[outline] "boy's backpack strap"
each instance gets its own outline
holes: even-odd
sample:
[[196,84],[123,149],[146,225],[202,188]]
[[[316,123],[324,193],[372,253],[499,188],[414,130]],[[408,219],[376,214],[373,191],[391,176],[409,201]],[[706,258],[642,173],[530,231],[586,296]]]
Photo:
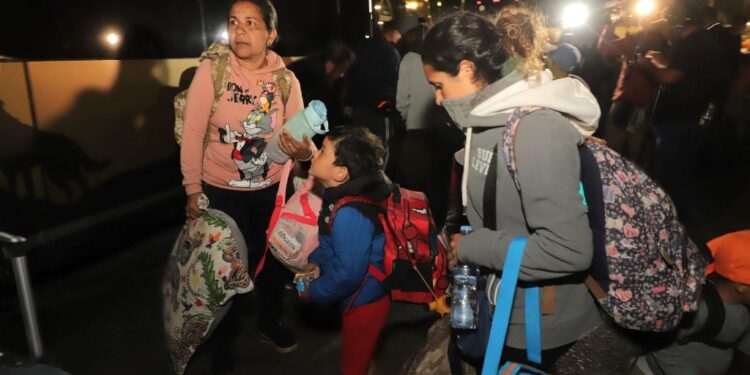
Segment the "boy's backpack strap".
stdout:
[[291,90],[292,81],[291,74],[287,68],[283,67],[273,71],[273,76],[281,95],[282,102],[286,107]]
[[[382,217],[383,208],[382,204],[369,198],[357,195],[348,195],[338,200],[331,210],[328,221],[328,231],[333,230],[333,221],[337,211],[341,208],[347,205],[358,206],[357,210],[371,221],[375,226],[375,230],[378,231],[383,221],[378,217]],[[370,207],[374,210],[370,211],[364,207]]]
[[379,269],[374,265],[371,262],[368,267],[368,273],[381,283],[385,281],[386,277],[385,273]]

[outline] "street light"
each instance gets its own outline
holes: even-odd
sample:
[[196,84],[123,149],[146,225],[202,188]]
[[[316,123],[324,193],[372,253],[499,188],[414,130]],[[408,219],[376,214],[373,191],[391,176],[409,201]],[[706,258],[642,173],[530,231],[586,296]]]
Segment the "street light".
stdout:
[[122,39],[121,32],[114,28],[110,28],[104,31],[101,35],[101,39],[103,44],[109,49],[114,51],[118,49],[122,43]]
[[418,7],[419,3],[415,1],[409,1],[405,3],[405,8],[409,10],[416,10]]
[[113,46],[113,47],[118,45],[120,41],[120,35],[114,32],[111,32],[106,35],[106,40],[109,45]]

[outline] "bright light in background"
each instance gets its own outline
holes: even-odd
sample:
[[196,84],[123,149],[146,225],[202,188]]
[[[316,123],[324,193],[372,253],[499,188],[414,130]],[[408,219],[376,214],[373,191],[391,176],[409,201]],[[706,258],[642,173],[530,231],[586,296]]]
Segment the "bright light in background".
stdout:
[[381,10],[382,6],[381,8],[381,5],[377,4],[379,5],[374,5],[373,9],[374,8],[376,10]]
[[636,5],[635,10],[638,15],[643,16],[650,14],[655,8],[655,4],[654,0],[639,0]]
[[121,34],[118,30],[114,29],[105,30],[102,34],[102,40],[105,45],[111,49],[116,49],[121,45],[122,39]]
[[220,30],[218,37],[222,42],[228,42],[228,32],[225,30],[221,31]]
[[405,8],[409,10],[416,10],[418,7],[419,3],[415,1],[409,1],[405,3]]
[[378,21],[377,23],[378,25],[382,25],[385,23],[382,21]]
[[582,26],[587,21],[589,14],[589,10],[587,6],[581,3],[575,3],[566,6],[563,10],[561,19],[563,28],[574,28]]
[[438,1],[436,4],[437,7],[442,7],[442,2]]
[[120,42],[120,35],[114,32],[111,32],[106,35],[106,42],[112,46],[117,46]]

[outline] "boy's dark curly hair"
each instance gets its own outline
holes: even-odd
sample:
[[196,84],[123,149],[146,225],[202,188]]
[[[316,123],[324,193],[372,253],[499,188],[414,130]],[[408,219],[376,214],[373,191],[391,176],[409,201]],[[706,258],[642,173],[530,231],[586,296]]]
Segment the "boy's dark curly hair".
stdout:
[[331,129],[327,135],[328,139],[335,144],[335,158],[334,165],[347,167],[349,172],[350,179],[355,179],[370,174],[378,174],[383,171],[386,154],[386,150],[380,138],[372,133],[367,129],[363,127],[351,126],[339,126]]

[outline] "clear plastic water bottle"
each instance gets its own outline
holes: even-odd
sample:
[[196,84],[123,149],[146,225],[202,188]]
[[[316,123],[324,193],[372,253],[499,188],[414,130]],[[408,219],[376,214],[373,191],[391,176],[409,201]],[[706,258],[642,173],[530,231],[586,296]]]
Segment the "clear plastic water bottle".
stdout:
[[477,305],[477,270],[467,265],[459,265],[453,268],[453,285],[451,309],[451,317],[450,315],[451,326],[456,329],[476,329],[478,316]]
[[[327,110],[325,104],[318,100],[312,100],[307,107],[296,114],[283,125],[283,129],[298,141],[302,141],[306,135],[310,139],[317,134],[324,134],[328,132]],[[290,157],[282,151],[279,145],[281,130],[278,130],[271,138],[268,142],[265,150],[271,160],[276,163],[285,163]]]

